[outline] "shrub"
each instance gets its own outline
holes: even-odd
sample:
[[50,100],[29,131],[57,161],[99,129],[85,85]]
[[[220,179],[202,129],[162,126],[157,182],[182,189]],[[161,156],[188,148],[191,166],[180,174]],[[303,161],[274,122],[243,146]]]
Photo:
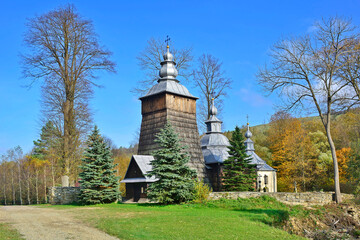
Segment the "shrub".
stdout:
[[201,180],[202,181],[198,180],[195,183],[195,187],[194,191],[193,202],[198,203],[204,203],[208,201],[208,198],[210,194],[212,191],[210,187]]

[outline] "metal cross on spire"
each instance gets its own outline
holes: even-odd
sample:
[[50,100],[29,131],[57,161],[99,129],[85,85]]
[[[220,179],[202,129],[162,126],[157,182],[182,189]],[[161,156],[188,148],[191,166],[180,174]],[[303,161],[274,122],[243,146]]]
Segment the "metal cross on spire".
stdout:
[[167,34],[166,38],[165,43],[166,41],[167,46],[169,46],[169,41],[171,40]]
[[249,125],[249,117],[250,116],[246,115],[247,121],[247,125]]

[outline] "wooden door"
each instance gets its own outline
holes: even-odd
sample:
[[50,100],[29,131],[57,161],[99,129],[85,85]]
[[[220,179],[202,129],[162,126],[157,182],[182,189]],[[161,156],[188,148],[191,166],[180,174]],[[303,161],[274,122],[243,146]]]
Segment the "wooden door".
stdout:
[[138,202],[140,198],[141,194],[141,184],[134,184],[134,202]]

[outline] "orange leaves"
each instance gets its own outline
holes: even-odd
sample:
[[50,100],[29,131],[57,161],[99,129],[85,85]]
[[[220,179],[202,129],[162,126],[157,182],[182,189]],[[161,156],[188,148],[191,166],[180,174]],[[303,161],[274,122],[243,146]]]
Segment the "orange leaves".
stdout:
[[[117,175],[120,176],[120,180],[122,180],[125,176],[127,169],[131,159],[131,155],[133,154],[129,154],[121,153],[120,155],[115,157],[114,159],[114,163],[117,164],[116,168],[115,168],[117,171]],[[125,196],[126,188],[125,190],[125,185],[124,183],[120,183],[120,190],[123,196]]]
[[339,167],[339,172],[340,182],[342,183],[346,183],[347,181],[346,175],[347,175],[348,166],[348,162],[350,158],[351,154],[351,148],[343,148],[341,149],[336,151],[337,158]]
[[291,117],[290,115],[278,113],[271,121],[268,138],[270,143],[269,147],[272,153],[273,166],[278,170],[278,187],[279,191],[294,191],[295,181],[298,190],[306,191],[313,177],[311,171],[315,163],[314,158],[314,150],[309,137],[303,128],[301,122],[297,119]]

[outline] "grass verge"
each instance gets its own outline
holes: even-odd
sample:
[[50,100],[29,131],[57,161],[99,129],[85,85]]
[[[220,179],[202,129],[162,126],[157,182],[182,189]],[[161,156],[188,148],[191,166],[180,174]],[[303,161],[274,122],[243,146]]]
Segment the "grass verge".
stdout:
[[265,197],[261,198],[213,201],[203,204],[194,204],[172,205],[164,206],[153,204],[114,204],[76,207],[78,206],[55,206],[55,208],[72,212],[79,218],[85,222],[121,239],[302,239],[301,237],[290,234],[278,228],[274,227],[280,225],[285,221],[293,214],[306,214],[300,209],[291,209],[286,205],[282,204],[271,198]]
[[23,239],[19,233],[13,228],[8,224],[4,223],[0,223],[0,240],[18,240]]

